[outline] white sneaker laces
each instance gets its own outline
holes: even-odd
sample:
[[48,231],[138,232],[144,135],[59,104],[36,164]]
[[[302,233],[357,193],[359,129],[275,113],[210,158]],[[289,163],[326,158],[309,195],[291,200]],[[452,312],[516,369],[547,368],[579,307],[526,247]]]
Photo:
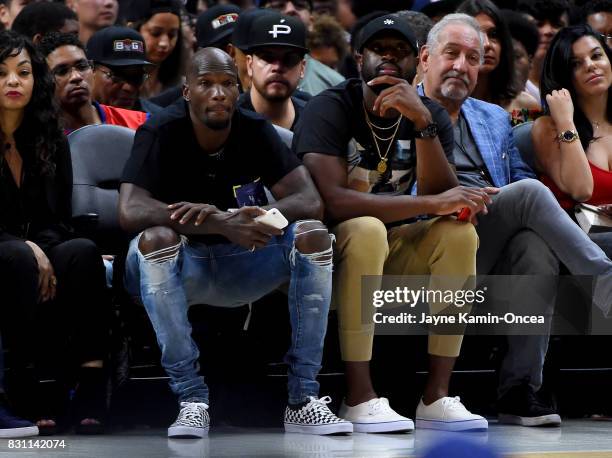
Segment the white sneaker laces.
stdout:
[[461,403],[459,395],[454,397],[448,397],[445,399],[447,408],[455,410],[467,410],[463,404]]
[[370,415],[375,415],[380,412],[386,412],[390,411],[390,407],[386,398],[376,398],[374,401],[369,404],[369,411]]
[[310,403],[308,404],[314,404],[327,409],[327,404],[331,403],[332,400],[330,396],[326,396],[321,398],[317,398],[313,396],[310,397]]

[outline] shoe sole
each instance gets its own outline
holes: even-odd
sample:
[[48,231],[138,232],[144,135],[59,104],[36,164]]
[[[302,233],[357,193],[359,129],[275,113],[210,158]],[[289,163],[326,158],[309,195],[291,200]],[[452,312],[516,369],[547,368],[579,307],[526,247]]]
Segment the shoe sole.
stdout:
[[319,425],[308,425],[289,423],[284,422],[285,432],[318,435],[344,434],[353,432],[353,424],[349,422]]
[[376,423],[362,423],[352,422],[354,432],[365,433],[375,433],[398,432],[410,432],[414,431],[414,423],[410,420],[397,421]]
[[168,428],[168,437],[173,438],[200,438],[204,437],[208,434],[209,426],[203,427],[174,426]]
[[505,414],[498,414],[498,422],[504,424],[514,424],[524,426],[561,426],[561,419],[558,414],[554,414],[546,415],[535,417],[523,417],[515,415]]
[[460,421],[454,421],[454,422],[434,420],[418,419],[417,417],[416,424],[417,429],[428,429],[448,431],[488,431],[488,423],[486,419],[479,419]]
[[0,438],[14,438],[35,436],[39,436],[39,430],[37,426],[30,426],[32,427],[27,427],[4,429],[0,429]]

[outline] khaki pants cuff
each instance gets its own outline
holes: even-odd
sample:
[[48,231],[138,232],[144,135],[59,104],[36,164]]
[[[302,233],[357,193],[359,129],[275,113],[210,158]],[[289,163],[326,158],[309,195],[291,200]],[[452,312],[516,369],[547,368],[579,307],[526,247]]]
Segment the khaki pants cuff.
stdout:
[[366,326],[363,326],[363,329],[358,331],[350,330],[339,330],[339,334],[341,354],[343,361],[357,362],[362,361],[370,361],[372,357],[372,352],[374,332],[374,325],[370,325]]
[[461,346],[463,338],[463,335],[438,335],[430,334],[428,341],[428,352],[430,355],[447,357],[459,357]]

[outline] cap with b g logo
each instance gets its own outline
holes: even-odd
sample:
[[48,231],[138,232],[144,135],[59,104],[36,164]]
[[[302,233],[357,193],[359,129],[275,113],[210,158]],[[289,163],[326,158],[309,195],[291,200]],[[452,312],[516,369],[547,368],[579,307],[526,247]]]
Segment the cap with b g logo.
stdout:
[[87,41],[87,57],[94,62],[112,66],[145,65],[152,65],[146,59],[146,55],[144,41],[143,37],[133,29],[119,26],[109,26],[98,31]]
[[256,18],[253,22],[249,34],[247,51],[250,52],[257,48],[272,46],[280,46],[296,48],[306,53],[308,52],[306,45],[306,29],[303,23],[297,18],[274,13],[275,14],[266,14]]

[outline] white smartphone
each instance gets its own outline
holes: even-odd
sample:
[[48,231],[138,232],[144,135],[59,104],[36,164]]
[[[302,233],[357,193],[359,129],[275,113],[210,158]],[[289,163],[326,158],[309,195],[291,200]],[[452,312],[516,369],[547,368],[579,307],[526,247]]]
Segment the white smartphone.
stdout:
[[288,225],[288,221],[282,214],[279,210],[273,208],[266,211],[266,214],[256,217],[255,221],[268,225],[277,229],[284,229]]

